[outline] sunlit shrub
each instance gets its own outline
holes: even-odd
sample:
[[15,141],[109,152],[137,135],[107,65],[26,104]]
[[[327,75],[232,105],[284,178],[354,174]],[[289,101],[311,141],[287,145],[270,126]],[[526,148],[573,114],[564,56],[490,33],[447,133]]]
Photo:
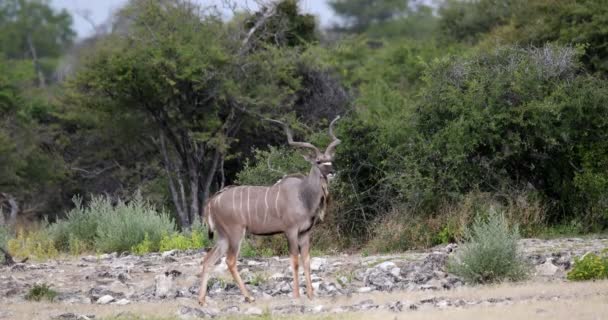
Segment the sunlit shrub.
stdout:
[[517,226],[510,228],[504,214],[490,211],[485,215],[478,215],[471,227],[465,231],[465,241],[455,255],[448,262],[448,270],[470,283],[490,283],[505,280],[515,281],[524,279],[528,273],[528,267],[525,263],[518,248],[519,232]]
[[587,280],[604,279],[608,278],[608,249],[605,250],[599,255],[592,253],[588,253],[580,257],[574,258],[574,265],[567,275],[568,280],[578,281]]
[[103,252],[124,251],[129,251],[132,247],[137,245],[144,240],[146,233],[149,237],[152,251],[158,251],[160,240],[163,234],[170,234],[175,232],[176,227],[173,221],[167,213],[157,211],[151,204],[144,200],[139,194],[133,200],[128,203],[121,201],[113,206],[108,198],[99,198],[91,205],[90,210],[98,212],[101,216],[97,226],[95,242],[95,248]]
[[53,241],[48,232],[45,228],[33,231],[29,231],[19,230],[15,238],[8,241],[8,250],[13,256],[25,258],[32,258],[41,260],[53,258],[57,257],[59,253],[55,246]]

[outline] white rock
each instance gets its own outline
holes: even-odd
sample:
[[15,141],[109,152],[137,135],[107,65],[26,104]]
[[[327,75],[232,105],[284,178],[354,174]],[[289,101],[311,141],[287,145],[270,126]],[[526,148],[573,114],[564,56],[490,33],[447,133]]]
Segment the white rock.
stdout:
[[214,269],[214,272],[223,273],[227,272],[228,268],[226,263],[226,259],[224,256],[221,260],[221,263],[217,265]]
[[323,311],[324,310],[324,306],[322,305],[317,305],[319,306],[315,306],[312,308],[312,312],[315,313],[319,313]]
[[284,274],[280,273],[276,273],[272,275],[271,275],[270,279],[275,280],[282,280],[286,278],[286,276]]
[[99,304],[107,304],[113,301],[114,301],[114,297],[113,297],[110,295],[105,295],[101,297],[96,301],[98,305]]
[[177,251],[177,250],[173,249],[175,250],[164,251],[161,255],[162,258],[171,257],[176,255]]
[[324,258],[314,257],[311,260],[311,264],[310,266],[312,271],[320,271],[324,268],[327,263],[327,259]]
[[555,275],[559,269],[559,267],[555,266],[552,262],[553,258],[547,258],[547,260],[543,264],[536,266],[536,273],[537,275],[550,277]]
[[319,288],[322,282],[314,282],[313,281],[312,286],[314,290],[319,290]]
[[362,287],[356,290],[358,291],[356,292],[361,293],[368,293],[374,290],[372,289],[374,288],[368,287]]
[[252,260],[248,260],[247,263],[248,266],[258,266],[263,264],[263,263],[256,261]]
[[165,298],[172,295],[173,293],[173,277],[170,275],[167,276],[166,274],[161,274],[156,276],[155,277],[156,285],[155,291],[155,295],[156,297]]
[[385,261],[377,265],[376,268],[378,268],[386,272],[388,272],[394,268],[396,268],[396,264],[393,262],[389,261]]
[[263,314],[263,310],[261,308],[257,307],[251,307],[247,309],[246,309],[244,313],[246,315],[251,315],[260,316]]
[[397,267],[393,268],[392,268],[390,272],[393,276],[398,278],[400,277],[401,269]]
[[120,305],[126,305],[130,303],[130,301],[126,299],[122,299],[118,301],[113,304]]

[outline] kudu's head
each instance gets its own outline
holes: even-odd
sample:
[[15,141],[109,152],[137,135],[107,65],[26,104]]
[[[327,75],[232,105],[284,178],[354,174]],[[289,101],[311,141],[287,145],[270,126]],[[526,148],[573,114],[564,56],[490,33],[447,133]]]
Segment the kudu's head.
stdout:
[[280,124],[284,129],[287,136],[289,145],[306,149],[310,152],[304,154],[304,158],[317,168],[318,168],[322,175],[329,181],[335,176],[335,170],[333,166],[333,161],[335,153],[335,149],[341,142],[335,135],[333,131],[335,123],[341,118],[338,116],[329,124],[329,136],[333,139],[324,152],[319,151],[317,147],[308,142],[297,142],[293,140],[293,135],[290,128],[284,123],[278,120],[268,119],[266,120]]

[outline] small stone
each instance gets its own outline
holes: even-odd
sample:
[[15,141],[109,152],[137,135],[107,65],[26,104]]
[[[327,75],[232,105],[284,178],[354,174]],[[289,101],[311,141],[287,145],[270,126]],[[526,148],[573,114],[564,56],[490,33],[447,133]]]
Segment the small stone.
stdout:
[[222,313],[238,313],[240,310],[238,306],[229,306],[223,309],[222,308]]
[[327,264],[327,259],[324,258],[314,257],[311,260],[310,267],[312,271],[322,271],[325,267]]
[[388,272],[392,270],[394,268],[396,268],[396,264],[393,262],[389,261],[385,261],[377,265],[376,268],[377,268],[386,272]]
[[555,276],[559,269],[559,267],[555,266],[552,261],[553,261],[553,258],[547,258],[547,259],[543,264],[536,266],[536,274],[542,276],[548,277]]
[[172,257],[176,255],[178,251],[178,250],[173,249],[175,250],[171,250],[162,252],[161,257],[163,258]]
[[396,312],[400,312],[402,311],[404,306],[402,302],[401,301],[397,301],[393,303],[389,303],[388,306],[387,306],[390,311]]
[[374,290],[372,289],[374,288],[368,287],[362,287],[356,290],[358,291],[356,292],[361,293],[368,293]]
[[323,305],[320,305],[312,307],[312,312],[315,313],[319,313],[323,311],[324,310],[324,306]]
[[126,305],[130,303],[130,301],[126,299],[123,299],[119,300],[113,304],[120,305]]
[[95,302],[98,304],[107,304],[113,301],[114,301],[114,297],[113,297],[110,295],[105,295],[101,297]]
[[56,320],[74,320],[78,319],[78,316],[76,314],[72,313],[65,313],[52,317],[51,318],[51,319]]
[[193,317],[198,318],[212,318],[216,317],[219,313],[219,311],[215,309],[211,308],[194,308],[181,305],[177,313],[181,319],[188,319]]
[[393,268],[392,268],[390,272],[395,278],[399,278],[400,277],[401,269],[397,267]]
[[162,274],[155,277],[156,284],[155,285],[155,296],[161,298],[170,297],[174,295],[173,288],[174,283],[173,276],[169,274]]
[[263,263],[253,260],[248,260],[246,264],[249,266],[258,266],[263,264]]
[[261,316],[263,314],[263,310],[261,308],[257,307],[251,307],[246,310],[245,310],[244,314],[247,315]]

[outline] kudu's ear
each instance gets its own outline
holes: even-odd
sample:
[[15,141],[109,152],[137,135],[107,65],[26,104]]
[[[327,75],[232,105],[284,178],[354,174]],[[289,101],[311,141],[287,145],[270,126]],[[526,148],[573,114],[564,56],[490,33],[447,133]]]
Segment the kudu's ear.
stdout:
[[315,155],[311,153],[305,153],[301,155],[303,156],[303,157],[306,161],[314,164],[316,161],[316,155]]

